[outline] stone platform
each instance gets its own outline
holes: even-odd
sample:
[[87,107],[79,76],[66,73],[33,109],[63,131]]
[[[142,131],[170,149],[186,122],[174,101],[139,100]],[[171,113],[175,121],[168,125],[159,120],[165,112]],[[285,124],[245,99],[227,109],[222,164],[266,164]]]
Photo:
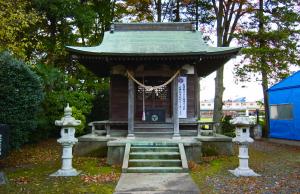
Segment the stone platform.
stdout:
[[116,164],[121,165],[123,161],[124,154],[126,143],[150,142],[173,143],[183,143],[186,155],[188,161],[193,161],[199,163],[203,155],[233,155],[232,139],[229,137],[217,134],[216,136],[183,136],[178,141],[168,137],[161,137],[163,138],[155,137],[137,137],[134,139],[128,139],[125,137],[109,137],[98,135],[92,134],[88,134],[78,138],[78,143],[74,149],[74,154],[81,156],[92,156],[107,157],[107,162],[110,164]]

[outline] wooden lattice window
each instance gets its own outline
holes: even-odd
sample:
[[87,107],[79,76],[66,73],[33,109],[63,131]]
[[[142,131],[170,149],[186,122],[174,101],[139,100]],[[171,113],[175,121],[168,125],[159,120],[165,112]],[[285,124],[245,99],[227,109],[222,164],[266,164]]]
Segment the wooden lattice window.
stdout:
[[[170,96],[169,93],[169,86],[167,85],[155,90],[149,91],[144,90],[144,88],[143,87],[138,85],[137,88],[137,96],[139,100],[142,100],[143,96],[143,89],[144,91],[145,99],[149,99],[166,101],[168,100]],[[160,85],[166,82],[163,80],[148,79],[150,78],[144,80],[145,85],[153,86]]]

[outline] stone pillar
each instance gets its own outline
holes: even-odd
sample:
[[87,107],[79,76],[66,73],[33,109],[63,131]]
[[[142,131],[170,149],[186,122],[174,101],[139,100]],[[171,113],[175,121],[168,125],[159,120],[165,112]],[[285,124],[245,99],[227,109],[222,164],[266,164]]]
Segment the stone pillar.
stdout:
[[242,176],[260,176],[260,175],[256,173],[251,169],[249,168],[248,161],[249,157],[248,152],[248,145],[254,141],[250,136],[250,126],[254,124],[253,120],[246,116],[240,116],[230,121],[231,123],[232,124],[236,126],[236,136],[237,137],[233,138],[233,142],[239,145],[239,156],[238,154],[239,160],[239,167],[234,170],[228,170],[237,177]]
[[56,141],[61,144],[62,144],[63,148],[62,157],[62,165],[61,169],[54,173],[49,176],[76,176],[81,172],[79,172],[75,169],[72,166],[72,157],[73,159],[72,151],[72,146],[78,142],[78,140],[75,136],[75,127],[81,124],[81,120],[75,120],[75,118],[71,116],[72,114],[72,110],[69,106],[69,103],[64,110],[65,113],[64,116],[61,120],[56,120],[55,123],[56,126],[61,126],[61,138]]
[[133,139],[135,138],[134,133],[134,95],[134,83],[132,79],[128,78],[128,134],[127,138],[129,139]]
[[173,122],[173,126],[174,130],[173,139],[180,139],[179,125],[178,108],[178,76],[176,76],[172,83],[172,100]]

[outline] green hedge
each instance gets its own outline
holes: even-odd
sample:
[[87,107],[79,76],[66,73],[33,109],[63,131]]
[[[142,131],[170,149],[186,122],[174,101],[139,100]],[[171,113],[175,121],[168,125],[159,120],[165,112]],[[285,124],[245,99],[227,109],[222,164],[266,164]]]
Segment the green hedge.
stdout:
[[37,126],[37,115],[39,110],[39,106],[43,97],[42,86],[39,77],[32,71],[28,67],[25,63],[12,57],[8,52],[0,52],[0,110],[0,123],[8,124],[10,127],[10,146],[13,148],[18,148],[23,144],[29,141],[32,133],[39,133],[35,130]]

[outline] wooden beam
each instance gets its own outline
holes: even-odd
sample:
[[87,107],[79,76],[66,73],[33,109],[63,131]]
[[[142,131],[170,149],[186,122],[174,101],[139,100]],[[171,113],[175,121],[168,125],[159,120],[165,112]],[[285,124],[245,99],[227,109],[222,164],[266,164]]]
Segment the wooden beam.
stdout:
[[178,108],[178,76],[176,76],[172,83],[172,100],[173,116],[173,126],[174,130],[173,139],[180,139],[179,126]]
[[132,80],[128,78],[128,134],[127,138],[132,139],[134,139],[134,84],[133,80]]

